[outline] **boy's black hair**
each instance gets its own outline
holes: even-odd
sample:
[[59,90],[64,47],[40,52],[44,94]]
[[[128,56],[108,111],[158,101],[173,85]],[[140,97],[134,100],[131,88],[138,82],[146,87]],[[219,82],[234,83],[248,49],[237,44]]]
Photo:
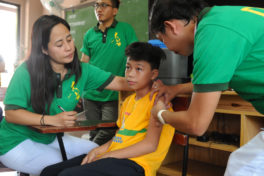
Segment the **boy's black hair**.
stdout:
[[148,43],[144,42],[135,42],[131,44],[125,49],[125,55],[131,60],[140,61],[144,61],[148,62],[151,66],[151,69],[159,69],[160,63],[161,61],[166,59],[166,55],[164,51],[160,48],[156,46],[154,46]]
[[120,0],[111,0],[111,2],[114,8],[120,9],[119,8]]
[[164,33],[165,31],[164,21],[168,21],[174,19],[181,20],[185,20],[187,25],[191,20],[192,20],[199,15],[199,13],[208,5],[202,0],[156,0],[153,5],[151,9],[150,17],[149,22],[150,20],[150,25],[151,31],[155,34],[159,32]]

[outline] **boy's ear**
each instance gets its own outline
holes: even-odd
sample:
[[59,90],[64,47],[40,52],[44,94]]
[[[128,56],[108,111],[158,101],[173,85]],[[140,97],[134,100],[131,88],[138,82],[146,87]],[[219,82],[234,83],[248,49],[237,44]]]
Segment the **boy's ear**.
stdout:
[[159,71],[158,69],[153,69],[152,71],[152,75],[151,79],[154,80],[158,77]]

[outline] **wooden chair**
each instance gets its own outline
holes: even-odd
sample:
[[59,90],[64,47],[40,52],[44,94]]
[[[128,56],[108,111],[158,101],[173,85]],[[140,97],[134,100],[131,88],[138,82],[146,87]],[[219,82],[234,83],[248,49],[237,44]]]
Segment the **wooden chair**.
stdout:
[[174,138],[174,142],[178,145],[180,145],[184,147],[183,152],[182,169],[182,176],[186,176],[187,174],[188,162],[188,158],[189,142],[189,135],[178,132],[175,132]]
[[[189,141],[189,135],[176,131],[175,130],[174,140],[175,144],[180,145],[184,147],[183,150],[182,170],[182,176],[186,176],[187,174],[188,163],[188,159]],[[173,108],[174,111],[180,111],[187,110],[189,106],[190,101],[190,97],[188,96],[183,96],[185,95],[177,97],[172,100]],[[187,97],[189,98],[186,98]]]

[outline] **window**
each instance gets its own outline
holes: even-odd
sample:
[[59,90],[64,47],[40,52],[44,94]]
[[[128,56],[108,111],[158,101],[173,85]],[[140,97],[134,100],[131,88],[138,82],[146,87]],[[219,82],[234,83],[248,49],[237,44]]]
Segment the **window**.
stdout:
[[20,6],[18,5],[13,4],[4,2],[0,2],[0,19],[1,23],[0,34],[0,54],[2,57],[5,64],[5,72],[1,74],[1,86],[7,87],[9,81],[14,71],[14,65],[16,62],[18,57],[20,57],[19,46],[19,23],[20,23],[19,19]]

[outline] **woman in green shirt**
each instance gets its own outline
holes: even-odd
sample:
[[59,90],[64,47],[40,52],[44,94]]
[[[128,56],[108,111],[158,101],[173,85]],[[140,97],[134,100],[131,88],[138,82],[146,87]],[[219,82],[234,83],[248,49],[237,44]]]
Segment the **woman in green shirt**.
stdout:
[[[31,51],[28,60],[22,64],[17,68],[9,85],[6,94],[4,102],[6,118],[0,123],[0,161],[8,167],[23,172],[38,175],[43,168],[49,165],[62,161],[59,146],[55,134],[41,134],[31,130],[26,126],[35,125],[72,126],[75,122],[77,112],[73,111],[84,91],[92,89],[100,91],[104,89],[119,90],[128,90],[127,84],[124,78],[113,75],[89,64],[85,63],[80,63],[70,31],[70,25],[63,19],[53,15],[44,15],[37,20],[34,24],[32,32],[32,40]],[[93,142],[65,135],[63,138],[68,158],[72,158],[81,154],[87,153],[98,145]],[[58,106],[64,107],[65,113]]]

